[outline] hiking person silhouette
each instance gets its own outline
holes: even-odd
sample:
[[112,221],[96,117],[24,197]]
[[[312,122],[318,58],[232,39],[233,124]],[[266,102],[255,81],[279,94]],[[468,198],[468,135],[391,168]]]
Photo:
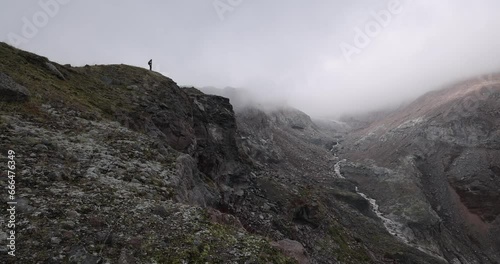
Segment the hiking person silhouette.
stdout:
[[148,63],[150,70],[151,72],[152,70],[152,59],[150,59]]

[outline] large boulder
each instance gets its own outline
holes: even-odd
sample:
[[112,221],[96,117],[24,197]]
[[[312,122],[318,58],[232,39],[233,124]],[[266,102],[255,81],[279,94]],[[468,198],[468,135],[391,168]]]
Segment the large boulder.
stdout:
[[62,80],[66,80],[66,79],[62,73],[61,73],[57,67],[49,62],[46,62],[45,64],[47,67],[52,73],[53,74],[58,78]]
[[9,76],[1,72],[0,73],[0,95],[1,93],[0,101],[11,102],[23,102],[29,100],[30,94],[27,88],[17,83]]
[[300,264],[306,264],[310,263],[308,258],[306,255],[306,251],[302,244],[300,242],[293,240],[288,239],[284,239],[276,242],[272,242],[271,245],[281,250],[285,255],[293,258]]

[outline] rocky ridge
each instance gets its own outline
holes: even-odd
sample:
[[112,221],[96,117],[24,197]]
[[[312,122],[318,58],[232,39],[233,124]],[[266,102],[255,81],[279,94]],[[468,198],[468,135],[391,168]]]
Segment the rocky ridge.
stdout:
[[[30,92],[26,100],[14,102],[6,97],[0,98],[1,150],[13,149],[16,153],[17,220],[16,227],[16,258],[7,257],[5,224],[0,231],[2,259],[14,263],[292,263],[294,258],[285,256],[280,248],[271,246],[269,238],[249,233],[235,217],[218,211],[217,206],[230,194],[231,188],[222,188],[244,179],[247,166],[241,160],[235,140],[235,121],[231,106],[225,98],[187,93],[166,77],[141,69],[123,65],[73,67],[50,62],[45,58],[0,44],[0,76],[13,87],[24,87]],[[2,187],[7,185],[6,178],[2,170]],[[8,198],[2,195],[2,204]]]

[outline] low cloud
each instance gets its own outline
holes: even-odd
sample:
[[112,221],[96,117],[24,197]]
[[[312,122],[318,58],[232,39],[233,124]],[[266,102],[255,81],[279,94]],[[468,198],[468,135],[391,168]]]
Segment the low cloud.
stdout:
[[[492,0],[467,1],[463,0],[443,0],[438,2],[429,0],[345,1],[313,0],[306,3],[298,0],[265,1],[261,0],[246,1],[226,0],[209,1],[197,0],[175,1],[71,1],[63,5],[44,27],[40,27],[36,35],[20,47],[46,56],[59,62],[77,65],[123,63],[146,67],[149,59],[153,58],[153,67],[183,85],[247,88],[258,99],[283,103],[299,108],[313,115],[334,116],[352,112],[368,111],[397,105],[443,85],[484,73],[500,71],[500,17],[496,13],[500,7],[500,3]],[[31,18],[41,7],[35,0],[31,6],[17,1],[5,1],[0,4],[0,39],[7,42],[9,33],[22,34],[23,17]],[[361,45],[359,34],[369,36],[368,45]],[[347,60],[345,44],[356,49]],[[390,9],[399,3],[401,12]]]

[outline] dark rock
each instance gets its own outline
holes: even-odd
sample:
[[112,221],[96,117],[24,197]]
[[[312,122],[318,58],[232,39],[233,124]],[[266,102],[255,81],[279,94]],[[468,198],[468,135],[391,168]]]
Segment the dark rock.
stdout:
[[51,181],[61,181],[63,179],[60,172],[54,171],[47,173],[47,178]]
[[91,226],[95,228],[102,228],[106,226],[106,221],[103,219],[97,216],[91,216],[88,221]]
[[298,223],[302,224],[306,224],[311,226],[316,229],[319,225],[321,220],[321,216],[318,210],[318,209],[317,205],[307,204],[302,204],[296,209],[294,215],[293,220]]
[[102,261],[100,257],[89,254],[85,248],[80,246],[81,247],[76,247],[72,249],[68,255],[68,259],[69,263],[82,264],[97,264],[102,262],[100,261]]
[[164,206],[154,206],[156,207],[152,208],[152,213],[159,216],[164,218],[168,217],[169,213],[168,212],[165,208]]
[[32,212],[35,208],[32,206],[30,205],[32,204],[31,201],[26,198],[19,198],[16,200],[17,202],[16,208],[20,211],[18,212],[27,213],[28,213]]
[[42,144],[38,144],[36,145],[35,145],[33,149],[38,152],[44,152],[48,151],[48,147],[46,145]]
[[1,101],[10,102],[24,102],[29,100],[30,94],[27,88],[17,83],[10,77],[4,73],[0,72],[0,94],[2,95],[0,98]]
[[120,256],[118,260],[118,264],[133,264],[137,263],[135,259],[130,253],[125,250],[127,249],[122,249]]
[[113,233],[107,232],[101,232],[97,234],[97,242],[99,243],[108,245],[108,246],[113,244]]
[[75,238],[75,233],[72,231],[70,231],[66,230],[62,232],[62,239],[66,241],[71,240]]
[[64,221],[60,223],[62,227],[67,229],[72,230],[76,225],[77,224],[73,221]]
[[61,239],[57,237],[52,237],[50,240],[52,244],[59,244],[61,241]]
[[190,204],[202,206],[212,205],[216,204],[217,199],[217,191],[209,186],[205,185],[201,174],[198,169],[196,162],[190,155],[182,155],[177,158],[176,165],[179,178],[177,194],[177,199]]
[[68,210],[66,213],[67,216],[72,219],[78,219],[80,216],[80,214],[74,210]]

